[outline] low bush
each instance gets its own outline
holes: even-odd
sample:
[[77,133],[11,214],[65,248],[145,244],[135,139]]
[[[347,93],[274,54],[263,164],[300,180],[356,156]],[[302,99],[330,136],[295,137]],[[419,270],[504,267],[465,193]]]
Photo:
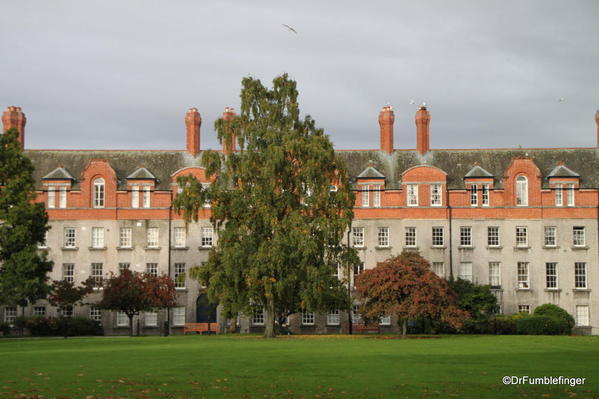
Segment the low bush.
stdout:
[[518,333],[516,321],[512,316],[500,315],[495,318],[495,333],[502,335],[511,335]]
[[517,318],[516,321],[517,330],[518,334],[533,335],[557,335],[562,334],[567,325],[563,320],[547,316],[540,316],[535,315],[522,318]]
[[559,334],[571,334],[572,329],[575,325],[575,321],[573,317],[564,309],[556,305],[552,304],[544,304],[534,309],[534,315],[539,316],[546,316],[551,317],[562,320],[563,330]]
[[10,335],[11,331],[11,327],[9,323],[0,323],[0,332],[3,336],[7,336]]
[[78,317],[69,318],[63,317],[32,317],[27,320],[26,328],[30,331],[31,335],[38,336],[78,336],[101,335],[103,334],[102,328],[99,322],[90,319]]

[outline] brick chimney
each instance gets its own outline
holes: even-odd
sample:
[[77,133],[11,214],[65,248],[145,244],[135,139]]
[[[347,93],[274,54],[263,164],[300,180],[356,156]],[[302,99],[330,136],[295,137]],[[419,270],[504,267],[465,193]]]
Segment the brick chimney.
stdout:
[[186,149],[191,155],[195,157],[199,153],[200,149],[200,136],[201,116],[196,107],[189,109],[186,113],[185,117],[186,133]]
[[596,111],[595,118],[597,126],[597,147],[599,147],[599,109]]
[[393,110],[391,106],[384,106],[379,114],[380,138],[380,150],[392,155],[393,151],[394,138],[393,134],[394,114]]
[[[234,132],[232,134],[230,146],[223,138],[223,153],[226,155],[232,152],[236,152],[236,136]],[[225,107],[222,117],[223,121],[231,121],[236,115],[235,110],[231,107]]]
[[430,133],[429,129],[430,119],[430,114],[425,106],[421,106],[416,114],[415,121],[417,129],[417,150],[422,156],[430,150]]
[[22,112],[21,107],[10,106],[3,112],[2,116],[3,130],[4,132],[12,128],[16,128],[19,132],[18,139],[24,149],[24,137],[25,131],[26,117],[24,113]]

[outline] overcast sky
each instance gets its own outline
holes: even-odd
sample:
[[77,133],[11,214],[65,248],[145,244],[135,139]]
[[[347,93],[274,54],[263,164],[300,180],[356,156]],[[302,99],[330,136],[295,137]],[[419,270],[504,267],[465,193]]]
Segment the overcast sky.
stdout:
[[[269,84],[276,75],[286,72],[298,82],[302,112],[311,115],[341,149],[379,148],[377,112],[388,102],[395,107],[395,148],[415,148],[414,114],[418,103],[426,102],[431,114],[431,148],[544,147],[596,146],[595,112],[599,107],[599,1],[337,1],[100,1],[52,1],[3,1],[0,19],[0,106],[21,105],[27,116],[26,148],[184,149],[184,113],[189,107],[196,106],[203,117],[201,148],[219,148],[212,125],[226,105],[238,109],[241,77],[251,75]],[[287,30],[282,24],[291,25],[298,33]]]

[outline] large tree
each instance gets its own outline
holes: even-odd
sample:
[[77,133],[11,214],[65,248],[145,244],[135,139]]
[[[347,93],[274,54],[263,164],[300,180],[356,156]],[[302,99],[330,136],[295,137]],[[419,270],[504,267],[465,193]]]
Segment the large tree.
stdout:
[[265,309],[265,337],[275,337],[275,320],[282,321],[290,314],[302,311],[325,311],[334,306],[347,308],[349,303],[345,289],[334,274],[338,265],[356,260],[354,251],[340,243],[353,218],[354,196],[349,187],[347,170],[342,160],[336,155],[330,140],[308,115],[301,119],[296,84],[286,74],[274,79],[272,89],[267,88],[257,79],[248,77],[242,80],[240,115],[217,120],[215,126],[219,139],[230,149],[236,136],[240,150],[233,152],[204,151],[201,161],[214,182],[206,189],[192,176],[181,177],[178,182],[183,191],[175,200],[175,209],[184,213],[186,221],[197,220],[206,200],[211,202],[211,220],[219,234],[217,245],[210,253],[208,262],[191,274],[205,284],[210,301],[221,304],[225,314],[232,315],[239,311],[250,315],[254,306]]
[[81,303],[86,296],[92,293],[96,284],[96,280],[92,277],[90,277],[79,286],[76,286],[74,282],[63,280],[56,280],[52,282],[48,299],[51,305],[56,306],[62,309]]
[[48,275],[52,268],[52,262],[47,259],[47,252],[37,249],[45,240],[45,233],[49,229],[47,216],[43,203],[35,203],[35,192],[32,162],[24,154],[18,139],[18,130],[10,129],[0,136],[0,303],[22,305],[46,297],[50,287],[47,283]]
[[123,272],[117,275],[113,274],[103,282],[102,300],[98,303],[99,308],[125,313],[129,319],[130,335],[133,336],[133,318],[141,312],[154,311],[163,308],[170,308],[176,306],[176,293],[174,281],[166,275],[156,276],[150,274],[134,272],[127,270],[123,270]]
[[430,264],[416,252],[404,252],[400,255],[389,259],[379,264],[373,269],[364,271],[356,279],[356,292],[362,303],[360,310],[361,314],[367,322],[378,321],[380,317],[387,315],[396,315],[401,326],[403,337],[407,332],[407,322],[411,319],[424,318],[443,321],[456,328],[460,327],[463,321],[469,317],[468,313],[458,308],[456,295],[451,291],[446,280],[439,277],[431,271]]

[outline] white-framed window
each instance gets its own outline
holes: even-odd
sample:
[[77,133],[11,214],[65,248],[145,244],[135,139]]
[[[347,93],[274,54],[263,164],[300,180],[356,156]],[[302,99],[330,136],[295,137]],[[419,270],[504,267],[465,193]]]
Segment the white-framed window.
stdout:
[[102,319],[102,311],[99,307],[95,306],[91,306],[89,310],[89,317],[92,321],[93,320],[100,322]]
[[92,227],[92,248],[103,248],[105,247],[104,234],[104,228],[102,227]]
[[516,180],[516,206],[528,206],[528,184],[526,176],[519,176]]
[[470,205],[473,206],[477,206],[478,204],[478,194],[477,185],[473,184],[471,185],[470,186]]
[[590,324],[590,320],[589,316],[590,314],[588,305],[577,305],[576,308],[576,325],[579,326],[589,326]]
[[14,306],[6,306],[4,310],[4,322],[12,325],[16,320],[17,314],[17,308]]
[[34,306],[33,309],[33,316],[40,317],[44,317],[46,314],[46,307],[44,306]]
[[302,325],[314,325],[314,313],[312,312],[308,312],[304,311],[303,313],[302,311]]
[[407,205],[410,206],[418,206],[418,185],[416,184],[407,184]]
[[47,206],[50,210],[51,209],[55,208],[55,200],[56,196],[55,187],[53,186],[48,186],[47,193]]
[[103,280],[103,263],[91,263],[91,273],[90,275],[94,280],[97,284],[101,284]]
[[489,285],[493,288],[497,288],[501,286],[500,266],[500,262],[489,262]]
[[[211,203],[209,199],[207,197],[203,205],[203,207],[208,208],[212,207],[211,206]],[[211,183],[201,183],[203,190],[206,191],[209,189]],[[306,194],[307,196],[312,195],[307,192]],[[309,187],[308,190],[309,192]]]
[[182,326],[185,324],[186,318],[186,308],[184,307],[175,307],[172,309],[173,321],[173,326]]
[[555,206],[563,206],[563,185],[561,184],[556,184],[555,187]]
[[584,262],[575,262],[575,267],[574,269],[575,273],[574,278],[575,276],[575,288],[578,289],[586,289],[587,287],[587,264]]
[[558,287],[558,274],[557,263],[555,262],[548,262],[545,264],[546,274],[546,289],[557,289]]
[[62,279],[65,281],[73,283],[74,281],[74,264],[72,263],[63,263],[62,266]]
[[523,226],[518,226],[520,227],[516,227],[516,246],[521,247],[526,247],[528,246],[528,242],[527,227]]
[[444,246],[444,228],[441,226],[436,226],[432,227],[432,245],[436,247],[440,247]]
[[490,188],[489,184],[482,184],[481,197],[482,206],[489,206],[490,204],[490,197],[489,192],[490,194],[489,186]]
[[186,287],[186,264],[184,263],[175,263],[174,266],[175,274],[174,278],[175,282],[175,288],[181,288],[181,289]]
[[105,208],[105,182],[103,178],[96,178],[93,183],[93,208]]
[[135,185],[131,187],[131,207],[134,208],[139,208],[139,193],[140,189],[139,185]]
[[158,325],[158,313],[156,312],[144,312],[144,325],[147,327],[157,327]]
[[360,306],[358,305],[353,305],[351,315],[352,323],[360,323],[362,322],[362,318],[360,313],[359,310]]
[[59,196],[58,207],[63,209],[67,207],[67,190],[66,186],[60,186],[59,189]]
[[326,321],[327,325],[333,325],[335,326],[340,324],[340,313],[338,309],[331,309],[327,315],[327,319]]
[[585,232],[585,227],[583,226],[574,226],[573,229],[573,245],[576,247],[583,247],[586,245]]
[[66,248],[75,248],[76,246],[76,229],[73,227],[65,227],[64,230],[64,236],[63,247]]
[[461,226],[460,229],[460,246],[472,247],[472,227],[470,226]]
[[353,247],[364,247],[364,227],[352,227],[352,243]]
[[443,278],[445,275],[444,266],[444,262],[432,262],[432,269],[435,274],[439,277]]
[[265,320],[263,307],[254,307],[254,309],[251,322],[252,322],[252,325],[264,325]]
[[381,197],[382,185],[375,185],[371,186],[373,191],[373,206],[376,207],[380,207],[381,205]]
[[379,320],[379,325],[384,326],[390,326],[391,324],[391,316],[381,316]]
[[132,246],[132,228],[126,227],[122,227],[121,229],[120,227],[119,238],[119,247],[124,248],[131,248]]
[[212,226],[208,226],[210,227],[202,227],[201,234],[201,246],[206,248],[214,246],[213,245],[213,236],[214,231]]
[[362,207],[369,207],[369,186],[367,185],[361,185],[361,193],[362,203]]
[[147,229],[147,247],[150,248],[158,248],[159,246],[159,228],[155,227],[151,227]]
[[530,305],[518,305],[518,312],[521,313],[531,313],[531,309]]
[[567,205],[570,206],[575,206],[575,185],[573,184],[568,184],[567,187]]
[[359,276],[364,270],[364,264],[360,263],[362,264],[357,264],[353,265],[353,282],[352,280],[353,286],[355,286],[355,282],[358,275]]
[[472,262],[461,262],[460,265],[459,273],[458,278],[472,282],[473,280],[473,267]]
[[124,263],[119,263],[118,265],[119,273],[121,274],[126,270],[130,270],[130,263],[126,263],[126,262]]
[[556,234],[557,228],[554,226],[545,226],[544,229],[544,246],[549,247],[555,247],[557,242],[556,238]]
[[72,305],[68,305],[60,308],[59,309],[59,313],[62,317],[69,318],[73,317],[74,311],[74,309]]
[[441,184],[431,184],[430,187],[430,202],[431,206],[441,206],[442,204],[442,197]]
[[409,226],[405,228],[404,245],[407,247],[416,247],[416,241],[417,243],[416,236],[416,227],[413,227]]
[[149,186],[144,186],[143,188],[142,207],[145,208],[150,208],[151,204],[151,187]]
[[128,327],[129,325],[129,319],[125,312],[122,312],[118,311],[116,317],[116,323],[117,327]]
[[158,276],[158,263],[146,263],[146,273],[153,276]]
[[528,262],[518,262],[517,265],[517,275],[518,289],[528,289],[530,288],[529,279],[529,266]]
[[488,226],[487,229],[487,245],[490,247],[496,247],[500,246],[500,238],[499,227],[497,226]]
[[378,240],[378,246],[381,247],[389,247],[389,227],[379,227],[377,236]]
[[175,227],[174,230],[174,246],[177,248],[184,248],[186,245],[186,231],[184,227]]

